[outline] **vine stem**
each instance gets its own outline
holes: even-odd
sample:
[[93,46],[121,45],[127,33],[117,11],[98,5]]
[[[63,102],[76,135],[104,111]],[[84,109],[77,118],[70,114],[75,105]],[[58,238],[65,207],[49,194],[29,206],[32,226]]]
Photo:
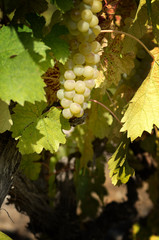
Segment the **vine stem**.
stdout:
[[93,99],[89,99],[89,101],[96,103],[100,105],[104,108],[117,120],[122,127],[122,124],[118,117],[105,105],[98,101]]
[[143,47],[152,58],[154,61],[154,57],[149,50],[142,41],[141,41],[133,35],[130,34],[122,31],[117,30],[113,30],[107,29],[109,30],[101,30],[101,33],[116,33],[123,34],[130,37],[131,38],[135,40],[141,45],[143,46]]

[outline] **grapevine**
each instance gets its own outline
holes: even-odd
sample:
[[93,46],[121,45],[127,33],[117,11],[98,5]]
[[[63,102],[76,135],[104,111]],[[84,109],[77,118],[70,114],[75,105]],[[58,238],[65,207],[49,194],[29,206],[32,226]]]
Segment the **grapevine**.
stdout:
[[57,96],[60,100],[61,105],[64,109],[62,110],[62,114],[67,120],[73,117],[82,117],[87,106],[87,101],[89,100],[91,92],[95,85],[95,81],[99,73],[97,69],[97,65],[100,61],[99,52],[101,48],[100,42],[96,41],[96,37],[100,34],[101,30],[100,26],[98,25],[99,21],[96,13],[100,12],[102,8],[102,2],[95,0],[83,0],[78,7],[70,11],[70,16],[67,20],[67,26],[71,35],[71,43],[70,45],[71,55],[70,57],[64,66],[63,74],[60,75],[61,89],[57,91]]

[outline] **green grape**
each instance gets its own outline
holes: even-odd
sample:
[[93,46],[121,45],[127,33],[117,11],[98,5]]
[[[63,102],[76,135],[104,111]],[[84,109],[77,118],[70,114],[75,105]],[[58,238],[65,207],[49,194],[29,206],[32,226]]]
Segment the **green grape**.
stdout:
[[69,70],[65,71],[64,75],[65,79],[70,80],[74,80],[76,76],[75,75],[73,71],[72,70]]
[[94,53],[98,53],[99,52],[101,48],[101,44],[97,41],[93,41],[91,44],[91,48]]
[[92,78],[92,77],[94,73],[94,69],[90,66],[86,66],[84,67],[83,76],[86,78]]
[[73,80],[66,80],[64,83],[64,88],[68,91],[74,90],[75,85],[75,81]]
[[73,60],[74,64],[79,65],[80,65],[84,64],[85,60],[84,54],[83,56],[81,53],[76,53],[75,55],[74,53]]
[[92,53],[90,53],[86,55],[85,54],[85,59],[86,63],[90,64],[94,64],[94,53],[90,52]]
[[89,97],[91,92],[89,88],[86,87],[85,92],[83,94],[84,97],[87,98]]
[[93,0],[84,0],[82,1],[86,4],[90,4],[90,6],[93,2]]
[[64,97],[64,89],[60,89],[57,91],[57,95],[58,99],[62,100]]
[[82,108],[81,111],[77,114],[75,114],[75,117],[79,117],[78,118],[83,116],[84,112],[84,110]]
[[69,119],[73,117],[73,115],[70,110],[70,108],[66,108],[62,110],[62,114],[64,118]]
[[64,91],[64,97],[68,99],[73,99],[74,95],[75,95],[75,91],[73,90],[71,91]]
[[72,10],[70,16],[71,14],[71,19],[76,22],[80,20],[81,18],[81,13],[78,9],[74,9]]
[[99,20],[96,15],[93,15],[91,20],[89,24],[89,25],[91,28],[96,26],[97,24],[98,26]]
[[85,22],[90,22],[92,19],[92,15],[93,17],[92,11],[88,9],[84,9],[81,13],[81,16],[82,20],[87,21]]
[[85,82],[81,80],[78,80],[75,85],[75,91],[78,93],[84,93],[85,89]]
[[72,70],[74,66],[74,64],[72,60],[73,59],[68,59],[64,66],[66,70],[67,69]]
[[73,69],[74,72],[76,76],[82,76],[83,74],[84,69],[83,65],[75,65]]
[[87,109],[88,105],[85,101],[82,106],[83,110]]
[[80,53],[84,54],[82,55],[88,55],[86,54],[90,53],[92,48],[91,49],[91,44],[87,42],[83,42],[79,45],[79,49]]
[[86,79],[88,80],[84,80],[85,84],[86,87],[90,89],[92,89],[95,85],[95,80],[93,79]]
[[89,23],[83,20],[81,20],[77,23],[77,27],[80,32],[87,32],[89,28]]
[[72,101],[68,99],[64,98],[61,100],[61,105],[63,108],[67,108],[71,106],[70,105],[72,104]]
[[101,29],[99,25],[97,25],[91,29],[93,30],[93,31],[96,36],[96,37],[100,34],[101,30]]
[[69,20],[67,23],[67,25],[70,31],[71,30],[76,30],[77,28],[77,23],[76,23],[73,21]]
[[82,104],[84,101],[84,95],[80,94],[75,94],[73,98],[73,102],[80,104]]
[[102,2],[94,0],[91,7],[91,10],[93,13],[97,13],[101,11],[102,9]]
[[73,115],[76,114],[80,113],[81,109],[82,109],[80,105],[77,103],[71,103],[70,108],[70,110]]

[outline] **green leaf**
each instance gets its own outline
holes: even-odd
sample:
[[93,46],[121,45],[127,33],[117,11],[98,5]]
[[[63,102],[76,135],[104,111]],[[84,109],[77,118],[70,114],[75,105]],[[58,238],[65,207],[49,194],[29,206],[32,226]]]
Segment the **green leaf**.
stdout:
[[108,162],[108,166],[110,170],[110,172],[109,174],[114,185],[120,185],[121,183],[125,184],[129,179],[130,177],[134,175],[134,169],[129,166],[127,158],[128,152],[129,140],[124,136],[121,143],[120,144],[117,149]]
[[11,129],[14,138],[19,138],[18,146],[19,150],[22,154],[28,154],[36,152],[36,153],[40,153],[44,148],[52,153],[57,151],[60,143],[65,143],[66,141],[65,136],[61,130],[62,126],[60,121],[60,117],[61,111],[53,107],[47,112],[43,114],[42,113],[46,106],[46,102],[36,102],[34,105],[30,103],[26,102],[24,107],[17,105],[14,110],[15,114],[13,114],[13,126]]
[[35,153],[33,154],[23,155],[22,158],[20,165],[20,170],[22,170],[25,175],[30,179],[32,180],[36,180],[39,176],[39,175],[41,168],[41,163],[38,162],[38,160],[39,160],[41,156]]
[[[124,123],[123,127],[121,128],[121,132],[127,131],[128,137],[129,138],[130,137],[132,141],[136,139],[137,137],[141,137],[143,131],[148,131],[146,132],[151,133],[154,123],[158,128],[159,126],[159,90],[158,92],[159,86],[159,65],[155,62],[153,62],[152,65],[151,70],[146,78],[140,87],[137,91],[135,95],[132,99],[129,104],[129,106],[124,115],[124,116],[121,121],[122,122]],[[159,58],[158,48],[157,48],[152,51],[153,52],[151,53],[155,55],[156,62]]]
[[12,239],[2,232],[0,232],[0,239],[3,240],[12,240]]
[[[89,112],[89,117],[86,123],[92,132],[94,136],[99,138],[101,139],[108,136],[110,128],[110,126],[112,123],[113,119],[109,112],[103,107],[100,105],[94,102],[91,103],[91,108]],[[98,100],[101,103],[105,105],[109,108],[110,102],[108,99],[107,95],[104,95],[104,97],[101,93],[101,89],[95,89],[92,93],[92,99]]]
[[153,30],[156,40],[159,46],[159,13],[158,15],[159,11],[159,1],[154,0],[154,2],[153,0],[151,4],[152,8],[152,12],[151,17],[152,22]]
[[69,48],[69,46],[67,42],[61,38],[59,38],[63,35],[66,35],[68,32],[67,28],[64,26],[57,24],[55,24],[52,29],[50,33],[48,34],[44,40],[46,44],[50,47],[53,53],[55,58],[60,61],[63,65],[66,62],[70,53]]
[[[140,0],[140,1],[136,15],[133,21],[133,22],[129,28],[128,33],[133,35],[137,38],[140,39],[144,36],[147,31],[148,20],[148,16],[147,9],[146,0]],[[132,52],[136,50],[136,47],[137,41],[132,39],[131,37],[127,37],[126,35],[124,42],[123,50],[121,50],[125,53],[130,52]]]
[[69,0],[65,1],[61,0],[56,0],[56,5],[57,3],[58,8],[64,12],[65,12],[71,9],[72,7],[73,9],[73,0]]
[[34,36],[34,37],[38,38],[42,38],[43,36],[43,28],[45,24],[45,20],[43,16],[38,16],[38,15],[34,13],[31,13],[27,15],[26,18],[31,26]]
[[0,133],[6,132],[5,131],[10,129],[12,124],[12,121],[8,107],[8,105],[4,102],[1,100],[0,101]]
[[134,67],[134,55],[130,53],[127,53],[121,54],[123,47],[123,41],[121,35],[117,35],[115,38],[110,40],[110,43],[108,40],[108,46],[104,48],[103,55],[102,53],[101,60],[100,68],[101,70],[101,75],[98,77],[97,82],[99,87],[100,83],[103,90],[103,91],[107,88],[111,86],[113,84],[117,85],[121,79],[122,74],[125,73],[129,75],[131,71]]
[[0,84],[0,98],[8,103],[12,100],[17,102],[23,105],[25,100],[33,103],[37,101],[45,100],[44,83],[40,76],[42,75],[43,71],[39,61],[44,61],[45,57],[46,57],[45,52],[48,48],[42,42],[38,42],[33,39],[30,31],[26,28],[28,32],[18,32],[13,28],[3,26],[0,30],[0,36],[1,34],[0,43],[0,73],[1,77]]
[[93,150],[92,141],[94,140],[94,136],[93,136],[91,128],[90,130],[87,125],[81,125],[83,126],[78,125],[80,126],[76,126],[76,128],[73,134],[73,138],[76,141],[79,148],[80,154],[81,152],[80,164],[80,168],[86,168],[89,161],[92,161],[93,157]]

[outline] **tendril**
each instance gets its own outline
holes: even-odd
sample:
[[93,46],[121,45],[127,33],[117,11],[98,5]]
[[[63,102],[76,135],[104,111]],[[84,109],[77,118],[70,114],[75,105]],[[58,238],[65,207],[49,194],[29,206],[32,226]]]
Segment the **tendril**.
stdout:
[[100,105],[108,111],[118,122],[122,127],[122,124],[118,117],[114,114],[116,113],[114,113],[105,105],[98,101],[93,99],[89,99],[89,101],[96,103]]

